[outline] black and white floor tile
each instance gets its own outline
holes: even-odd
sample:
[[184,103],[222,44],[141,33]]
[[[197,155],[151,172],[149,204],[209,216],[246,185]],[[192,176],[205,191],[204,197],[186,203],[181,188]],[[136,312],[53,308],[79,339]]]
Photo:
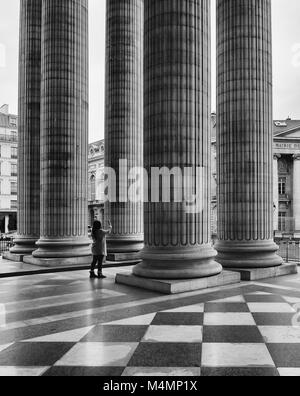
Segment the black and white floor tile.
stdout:
[[207,376],[229,375],[254,376],[300,376],[300,323],[295,325],[300,301],[300,276],[296,275],[273,280],[254,282],[173,296],[166,296],[137,289],[129,288],[113,284],[116,270],[110,269],[107,280],[88,280],[86,272],[46,275],[0,280],[0,376],[41,376],[75,376],[79,375],[100,376]]

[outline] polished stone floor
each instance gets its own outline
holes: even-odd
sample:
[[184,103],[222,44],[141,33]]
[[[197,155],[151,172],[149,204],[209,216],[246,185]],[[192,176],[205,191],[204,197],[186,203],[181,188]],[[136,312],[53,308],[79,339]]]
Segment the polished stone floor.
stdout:
[[[0,280],[0,375],[49,376],[73,376],[77,375],[112,376],[141,376],[145,375],[180,376],[243,375],[300,376],[300,319],[296,317],[300,309],[300,274],[271,280],[247,283],[173,296],[167,296],[114,284],[114,275],[121,269],[106,269],[108,280],[88,280],[88,272],[82,271],[59,274],[45,274]],[[126,267],[120,271],[129,271]]]
[[0,278],[9,276],[22,275],[33,272],[33,271],[37,271],[37,267],[27,264],[20,262],[14,262],[3,259],[0,255]]
[[[15,262],[5,259],[0,256],[0,279],[10,277],[23,276],[27,275],[29,276],[37,274],[41,274],[45,273],[46,274],[56,272],[71,272],[79,268],[78,267],[70,266],[63,267],[59,266],[50,268],[33,265],[21,262]],[[125,264],[107,261],[104,265],[104,267],[110,268],[122,266]],[[88,269],[90,265],[82,265],[79,269],[81,270]]]

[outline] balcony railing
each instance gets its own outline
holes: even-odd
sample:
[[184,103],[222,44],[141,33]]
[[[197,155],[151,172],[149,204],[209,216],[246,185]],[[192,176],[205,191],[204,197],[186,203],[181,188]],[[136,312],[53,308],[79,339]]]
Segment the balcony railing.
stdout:
[[279,247],[279,249],[278,254],[283,258],[285,262],[295,262],[300,263],[300,241],[282,240],[278,241],[276,241]]
[[13,245],[13,238],[0,237],[0,253],[7,252]]

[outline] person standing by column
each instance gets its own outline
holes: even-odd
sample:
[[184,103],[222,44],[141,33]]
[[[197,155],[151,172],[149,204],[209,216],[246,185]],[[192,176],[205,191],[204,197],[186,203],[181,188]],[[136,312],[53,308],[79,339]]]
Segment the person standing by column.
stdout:
[[[103,274],[103,263],[107,256],[107,245],[106,236],[110,234],[112,230],[112,226],[110,221],[108,221],[108,230],[103,229],[101,221],[95,221],[93,225],[92,234],[93,243],[92,246],[92,250],[93,260],[91,265],[90,276],[91,280],[95,278],[103,279],[107,278]],[[95,274],[96,265],[98,270],[98,275]]]

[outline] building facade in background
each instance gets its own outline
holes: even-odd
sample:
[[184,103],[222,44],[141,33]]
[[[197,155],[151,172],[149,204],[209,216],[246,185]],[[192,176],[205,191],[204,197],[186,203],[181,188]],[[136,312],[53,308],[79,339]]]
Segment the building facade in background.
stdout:
[[89,144],[88,163],[88,194],[89,216],[89,225],[92,226],[94,220],[104,221],[104,175],[104,157],[105,149],[104,140],[99,141],[94,143]]
[[276,236],[281,236],[287,234],[296,239],[300,240],[300,121],[288,119],[286,121],[274,121],[274,183],[277,179],[278,186],[278,190],[274,191],[274,200],[276,219],[275,224]]
[[0,230],[2,234],[17,230],[17,168],[18,146],[18,116],[9,113],[9,105],[3,105],[0,109]]
[[[274,223],[275,237],[279,240],[287,236],[291,239],[300,240],[300,120],[293,120],[289,119],[282,121],[274,121],[273,128],[274,144],[273,142],[274,160]],[[216,239],[217,231],[217,199],[216,152],[216,115],[212,114],[212,121],[213,136],[212,145],[212,205],[212,229],[213,239]]]

